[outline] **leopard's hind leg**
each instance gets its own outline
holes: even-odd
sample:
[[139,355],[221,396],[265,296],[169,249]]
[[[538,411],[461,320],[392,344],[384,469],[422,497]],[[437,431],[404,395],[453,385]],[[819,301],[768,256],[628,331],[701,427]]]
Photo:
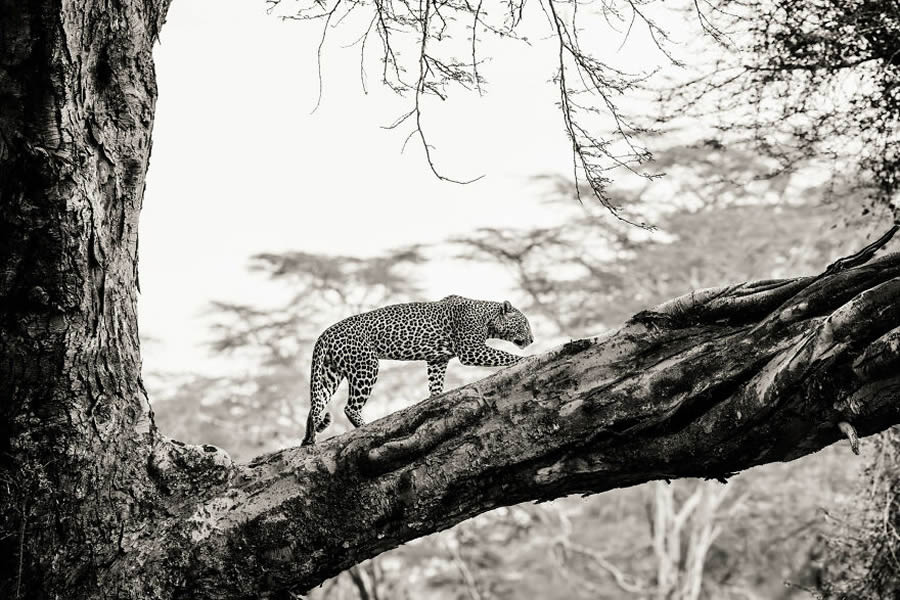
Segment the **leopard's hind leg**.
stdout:
[[365,353],[361,356],[355,357],[353,372],[348,376],[349,388],[348,401],[344,412],[355,427],[362,427],[364,423],[361,414],[361,410],[369,398],[373,387],[378,377],[379,363],[374,353]]

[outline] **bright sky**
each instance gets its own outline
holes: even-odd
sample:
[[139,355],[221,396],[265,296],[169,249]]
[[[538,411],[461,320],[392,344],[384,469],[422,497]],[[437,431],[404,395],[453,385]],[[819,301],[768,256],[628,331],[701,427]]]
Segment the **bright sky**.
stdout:
[[[208,336],[202,314],[211,300],[259,300],[266,287],[245,269],[253,253],[292,250],[369,256],[403,244],[436,242],[484,226],[528,226],[559,218],[543,201],[547,188],[529,179],[536,174],[571,174],[571,160],[552,82],[554,50],[541,14],[533,14],[534,46],[494,42],[484,48],[493,58],[487,69],[489,88],[484,97],[459,91],[447,102],[428,102],[423,115],[439,167],[449,176],[462,179],[485,175],[481,181],[465,186],[438,181],[428,169],[420,146],[412,142],[400,153],[410,129],[382,129],[409,108],[407,102],[380,86],[374,52],[369,68],[368,94],[362,93],[358,48],[344,48],[362,34],[353,24],[333,31],[325,47],[323,66],[324,89],[320,108],[312,114],[318,94],[316,51],[321,23],[283,21],[266,14],[263,0],[175,0],[155,54],[159,89],[153,149],[140,230],[141,333],[154,341],[144,347],[144,370],[202,369],[209,364],[203,342]],[[429,286],[438,298],[448,292],[487,298],[503,296],[509,283],[489,271],[435,265]],[[639,37],[622,51],[608,30],[605,39],[631,62],[647,64],[660,59]]]

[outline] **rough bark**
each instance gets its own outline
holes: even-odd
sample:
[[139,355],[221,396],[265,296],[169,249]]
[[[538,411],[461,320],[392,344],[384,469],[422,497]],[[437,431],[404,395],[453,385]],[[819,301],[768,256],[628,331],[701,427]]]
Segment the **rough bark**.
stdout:
[[168,441],[156,431],[141,380],[135,313],[137,222],[149,156],[155,89],[150,49],[165,13],[166,2],[0,2],[0,352],[0,409],[3,432],[0,462],[0,552],[14,562],[0,579],[0,597],[258,598],[306,589],[365,558],[498,506],[577,493],[594,493],[651,480],[690,476],[722,479],[751,465],[796,458],[836,441],[847,432],[869,435],[900,421],[900,254],[855,267],[869,255],[836,266],[822,276],[754,283],[698,292],[641,314],[619,330],[601,338],[579,340],[312,448],[291,448],[236,466],[221,449]]
[[129,589],[131,575],[116,566],[145,528],[155,504],[143,500],[155,490],[146,468],[153,436],[150,408],[140,378],[140,358],[135,314],[137,290],[137,221],[148,163],[156,93],[151,48],[168,3],[164,0],[112,3],[93,0],[0,0],[0,403],[0,470],[2,534],[0,555],[16,559],[0,581],[0,598],[100,596],[100,590]]

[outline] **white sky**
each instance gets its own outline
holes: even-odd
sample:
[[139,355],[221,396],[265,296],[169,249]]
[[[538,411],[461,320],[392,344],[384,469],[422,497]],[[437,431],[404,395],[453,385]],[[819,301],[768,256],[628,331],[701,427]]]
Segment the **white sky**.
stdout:
[[[533,14],[534,46],[494,42],[484,48],[494,59],[486,68],[489,84],[484,98],[458,90],[448,103],[428,102],[423,116],[439,166],[449,176],[463,179],[485,174],[481,181],[465,186],[438,181],[428,169],[420,146],[413,142],[400,154],[408,129],[381,129],[407,110],[408,103],[379,85],[375,53],[369,66],[368,96],[361,90],[358,49],[342,49],[362,33],[352,22],[330,34],[323,61],[324,90],[320,109],[310,115],[318,94],[315,54],[321,23],[282,21],[266,14],[263,0],[175,0],[155,53],[159,88],[153,149],[140,230],[140,332],[155,341],[144,345],[144,371],[176,369],[199,370],[210,364],[203,343],[208,334],[201,315],[211,300],[258,300],[266,287],[246,270],[248,257],[258,252],[291,250],[367,255],[408,243],[433,242],[483,226],[527,226],[559,218],[543,201],[547,189],[529,178],[541,174],[571,175],[571,158],[556,103],[558,90],[549,81],[553,74],[554,42],[540,39],[548,31],[540,13]],[[483,298],[503,296],[509,283],[488,270],[435,265],[429,282],[436,298],[453,292]],[[614,33],[605,28],[600,39],[629,63],[647,65],[661,59],[638,34],[622,51]]]

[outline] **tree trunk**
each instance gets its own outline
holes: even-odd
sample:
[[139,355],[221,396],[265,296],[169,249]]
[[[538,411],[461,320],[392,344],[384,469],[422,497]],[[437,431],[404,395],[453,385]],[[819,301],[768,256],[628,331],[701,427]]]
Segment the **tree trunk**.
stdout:
[[102,591],[139,589],[131,559],[159,505],[156,488],[146,468],[154,436],[150,407],[141,380],[136,314],[137,276],[137,225],[149,155],[156,91],[151,48],[167,9],[165,0],[112,3],[89,0],[0,0],[0,316],[0,396],[2,415],[2,536],[0,555],[16,558],[0,582],[0,597],[99,597]]
[[0,2],[0,266],[0,396],[4,434],[0,472],[0,553],[15,560],[0,580],[1,597],[259,598],[307,589],[368,557],[498,506],[577,493],[589,494],[652,480],[682,477],[725,478],[754,464],[795,459],[847,436],[872,434],[900,421],[900,254],[850,268],[843,262],[822,276],[747,284],[699,292],[641,314],[619,330],[601,338],[579,340],[312,448],[290,448],[235,466],[220,449],[168,441],[157,432],[142,384],[135,312],[137,221],[149,156],[155,87],[150,48],[165,14],[166,1]]

